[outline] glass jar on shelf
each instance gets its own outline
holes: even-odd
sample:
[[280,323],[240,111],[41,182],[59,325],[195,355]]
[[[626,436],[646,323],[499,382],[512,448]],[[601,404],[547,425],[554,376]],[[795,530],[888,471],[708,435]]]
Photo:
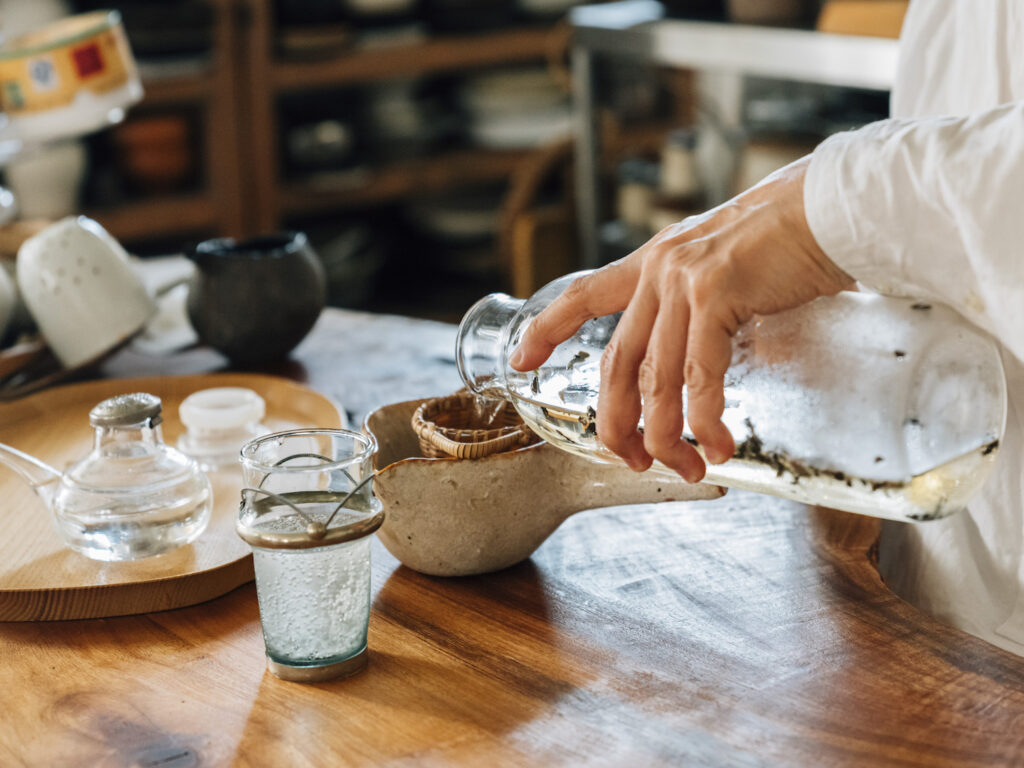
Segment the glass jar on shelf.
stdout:
[[689,216],[702,212],[705,208],[705,197],[699,175],[695,154],[697,143],[697,134],[691,129],[678,129],[669,133],[662,148],[658,188],[653,199],[648,224],[650,230],[655,233]]

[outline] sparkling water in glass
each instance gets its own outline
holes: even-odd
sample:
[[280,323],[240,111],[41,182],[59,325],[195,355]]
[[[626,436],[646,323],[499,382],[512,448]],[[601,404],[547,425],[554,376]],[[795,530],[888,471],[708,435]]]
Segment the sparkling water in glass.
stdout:
[[264,436],[247,444],[241,453],[245,486],[237,530],[252,545],[261,621],[270,671],[283,679],[306,681],[321,680],[353,673],[365,666],[370,599],[370,536],[383,519],[379,502],[373,497],[370,481],[375,444],[372,437],[343,430],[302,430]]
[[366,650],[370,593],[370,562],[369,537],[328,547],[302,550],[253,550],[261,622],[268,657],[277,663],[293,666],[321,666],[342,662]]

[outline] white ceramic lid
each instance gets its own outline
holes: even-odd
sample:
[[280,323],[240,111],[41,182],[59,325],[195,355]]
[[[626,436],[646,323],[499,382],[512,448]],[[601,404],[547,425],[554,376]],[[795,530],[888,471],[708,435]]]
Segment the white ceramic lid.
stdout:
[[221,387],[198,391],[188,396],[179,406],[179,417],[188,430],[224,430],[240,428],[260,421],[265,416],[265,402],[262,397],[250,389],[238,387]]

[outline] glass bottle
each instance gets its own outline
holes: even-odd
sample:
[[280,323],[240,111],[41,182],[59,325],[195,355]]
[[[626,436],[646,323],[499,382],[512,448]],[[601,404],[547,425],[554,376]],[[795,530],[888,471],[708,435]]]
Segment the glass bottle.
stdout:
[[194,461],[163,442],[161,426],[161,399],[149,394],[137,393],[110,398],[90,411],[90,423],[95,429],[94,449],[87,457],[67,470],[55,494],[53,505],[58,524],[71,547],[92,558],[103,560],[133,560],[163,553],[195,540],[206,529],[212,509],[212,491],[208,480]]
[[[1007,415],[1005,378],[997,346],[990,337],[941,304],[846,291],[787,312],[751,320],[735,335],[733,359],[726,377],[724,422],[737,444],[734,457],[723,465],[708,465],[705,482],[766,493],[799,501],[891,519],[920,521],[944,517],[959,510],[985,480],[995,459]],[[599,462],[621,461],[601,444],[596,426],[601,356],[618,322],[619,315],[591,319],[537,370],[521,374],[507,363],[529,324],[579,273],[557,279],[524,302],[499,293],[482,298],[468,311],[459,328],[456,357],[462,379],[476,394],[510,399],[526,422],[552,445]],[[686,427],[683,436],[701,450]],[[656,462],[650,471],[671,472]]]
[[677,129],[668,135],[662,150],[658,189],[651,206],[648,225],[651,232],[657,232],[689,216],[703,212],[707,207],[698,173],[695,153],[697,142],[697,133],[688,129]]

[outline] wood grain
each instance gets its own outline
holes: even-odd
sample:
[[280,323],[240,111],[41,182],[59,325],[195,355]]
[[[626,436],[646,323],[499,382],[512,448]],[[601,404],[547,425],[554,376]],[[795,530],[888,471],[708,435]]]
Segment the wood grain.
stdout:
[[[1,765],[173,766],[451,766],[1008,766],[1024,764],[1024,661],[926,617],[888,592],[872,564],[878,529],[876,521],[734,491],[718,501],[607,509],[574,515],[527,562],[496,574],[440,580],[403,568],[375,542],[369,669],[351,680],[312,685],[287,684],[265,673],[255,590],[250,584],[201,606],[139,616],[74,622],[0,624]],[[337,394],[362,413],[377,404],[447,391],[446,370],[431,350],[452,328],[331,311],[298,353],[296,364],[315,388]]]
[[39,232],[52,222],[44,220],[34,220],[30,221],[15,221],[0,227],[0,259],[14,259],[21,246],[25,241]]
[[204,193],[134,200],[111,208],[88,210],[85,214],[97,221],[111,234],[120,240],[137,241],[148,238],[173,236],[185,232],[191,233],[212,231],[218,228],[218,212],[212,197]]
[[276,91],[305,90],[327,86],[335,87],[352,83],[406,76],[419,76],[456,70],[544,60],[559,41],[557,29],[524,27],[516,29],[428,39],[424,42],[400,46],[368,48],[345,53],[334,58],[319,60],[313,63],[283,61],[274,66],[271,81]]
[[[102,617],[181,607],[217,597],[252,579],[250,550],[233,532],[242,477],[235,471],[211,473],[215,505],[208,528],[196,542],[166,554],[134,562],[104,563],[93,561],[66,548],[53,527],[49,511],[29,487],[6,468],[0,471],[0,498],[4,499],[2,517],[6,535],[0,538],[0,619],[20,621]],[[304,426],[340,426],[338,408],[328,399],[290,381],[248,373],[178,377],[106,380],[55,388],[12,403],[0,403],[0,440],[38,457],[55,467],[63,468],[87,455],[92,445],[92,430],[87,421],[90,408],[105,398],[125,392],[146,391],[161,397],[164,407],[164,437],[173,446],[183,430],[177,414],[181,400],[196,390],[217,386],[243,386],[257,391],[267,401],[266,427],[275,430]]]
[[375,543],[370,667],[353,680],[307,686],[285,683],[265,673],[254,589],[249,585],[205,606],[147,616],[57,624],[0,626],[0,647],[10,660],[0,671],[9,704],[0,734],[0,762],[28,764],[145,765],[145,755],[190,754],[201,765],[612,765],[1003,766],[1018,763],[1023,754],[1024,670],[1020,660],[923,617],[888,593],[869,564],[875,524],[738,492],[718,502],[611,509],[574,516],[526,564],[489,576],[439,581],[402,568]]
[[283,215],[294,215],[393,202],[413,195],[442,191],[460,184],[492,182],[506,179],[533,154],[533,150],[508,150],[471,149],[454,150],[373,169],[359,168],[354,170],[320,174],[314,179],[281,184],[277,194],[277,202]]

